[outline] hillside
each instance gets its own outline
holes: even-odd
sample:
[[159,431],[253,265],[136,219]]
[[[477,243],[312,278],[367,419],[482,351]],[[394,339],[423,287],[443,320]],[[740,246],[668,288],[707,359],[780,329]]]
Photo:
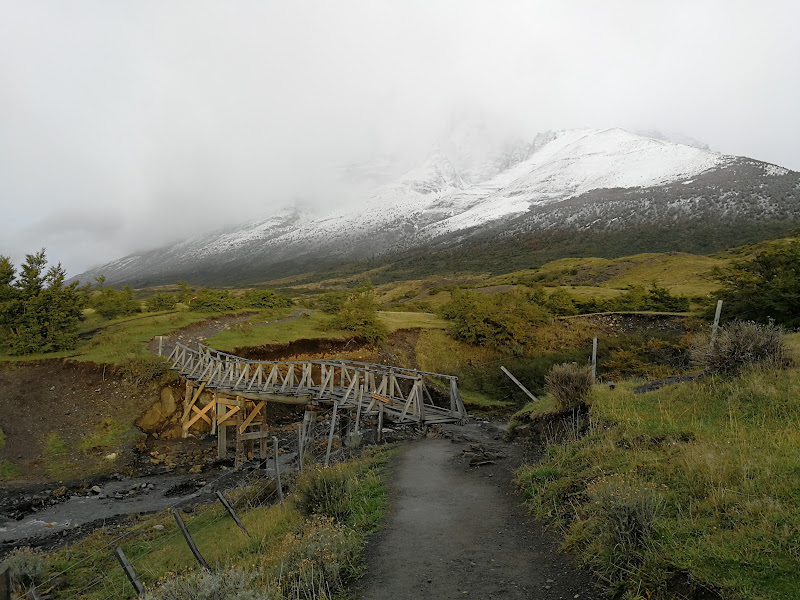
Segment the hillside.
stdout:
[[566,256],[623,256],[632,252],[661,251],[707,252],[776,235],[800,223],[800,204],[796,200],[800,174],[750,159],[721,155],[704,149],[629,133],[619,129],[601,130],[567,130],[540,134],[531,143],[511,142],[496,149],[494,154],[470,161],[463,158],[465,152],[440,145],[419,166],[368,193],[354,208],[338,209],[320,217],[300,208],[288,209],[251,224],[198,236],[169,247],[121,258],[78,276],[86,282],[103,273],[109,282],[140,286],[169,283],[181,278],[196,283],[232,285],[267,280],[288,275],[389,264],[396,280],[415,273],[486,268],[496,272],[510,262],[514,268]]

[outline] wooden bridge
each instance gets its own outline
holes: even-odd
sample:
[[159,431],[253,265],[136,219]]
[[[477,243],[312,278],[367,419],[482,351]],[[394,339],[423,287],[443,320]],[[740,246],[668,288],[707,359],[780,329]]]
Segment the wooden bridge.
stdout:
[[[265,407],[268,402],[286,403],[310,406],[333,405],[335,409],[354,413],[356,426],[364,419],[376,417],[381,425],[384,419],[398,423],[414,423],[422,426],[463,421],[467,415],[458,388],[457,377],[384,365],[342,360],[300,361],[256,361],[221,352],[200,344],[196,350],[177,342],[169,357],[171,368],[181,374],[187,383],[182,423],[185,437],[192,426],[202,420],[219,436],[220,456],[226,446],[226,427],[237,425],[237,446],[240,441],[260,439],[263,451],[267,434]],[[199,400],[204,391],[212,392],[212,400],[201,407]]]

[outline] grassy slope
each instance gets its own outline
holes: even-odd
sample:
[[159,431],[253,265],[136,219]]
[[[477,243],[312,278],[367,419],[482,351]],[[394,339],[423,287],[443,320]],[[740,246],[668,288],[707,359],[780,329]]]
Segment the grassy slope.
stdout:
[[[586,562],[619,587],[627,588],[631,598],[637,582],[660,598],[670,573],[687,573],[694,580],[723,590],[725,597],[749,599],[800,598],[800,580],[796,572],[800,515],[796,509],[800,496],[800,432],[800,369],[776,370],[755,368],[733,379],[714,379],[671,386],[647,394],[633,395],[630,383],[612,391],[598,386],[591,397],[594,427],[587,437],[549,448],[541,464],[521,468],[517,477],[537,515],[553,519],[564,528],[568,547],[578,550]],[[652,536],[636,535],[650,523],[654,526]],[[796,349],[800,343],[796,334],[790,342]]]

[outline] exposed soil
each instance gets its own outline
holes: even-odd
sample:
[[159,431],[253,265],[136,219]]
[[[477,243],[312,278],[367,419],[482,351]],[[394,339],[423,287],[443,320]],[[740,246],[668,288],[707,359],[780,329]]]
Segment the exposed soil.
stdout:
[[569,556],[557,553],[557,541],[529,516],[520,505],[520,496],[512,481],[512,471],[523,462],[524,446],[502,442],[502,430],[488,423],[476,423],[461,427],[451,425],[441,429],[442,434],[451,437],[428,438],[411,443],[394,464],[390,496],[390,509],[382,530],[367,539],[367,572],[357,586],[356,595],[363,600],[392,598],[396,600],[475,598],[544,599],[604,598],[590,575],[575,566]]

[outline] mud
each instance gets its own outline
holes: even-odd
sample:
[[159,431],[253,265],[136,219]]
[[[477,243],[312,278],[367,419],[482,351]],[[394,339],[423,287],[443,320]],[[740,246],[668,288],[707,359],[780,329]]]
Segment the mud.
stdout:
[[355,596],[363,600],[397,600],[474,598],[543,599],[598,599],[604,597],[590,576],[575,566],[570,557],[557,553],[557,541],[534,522],[520,505],[520,497],[512,482],[513,469],[521,464],[524,452],[523,445],[502,443],[502,429],[487,423],[464,426],[448,426],[441,431],[450,438],[430,438],[411,443],[394,464],[390,495],[390,508],[382,530],[367,539],[367,572],[356,588]]

